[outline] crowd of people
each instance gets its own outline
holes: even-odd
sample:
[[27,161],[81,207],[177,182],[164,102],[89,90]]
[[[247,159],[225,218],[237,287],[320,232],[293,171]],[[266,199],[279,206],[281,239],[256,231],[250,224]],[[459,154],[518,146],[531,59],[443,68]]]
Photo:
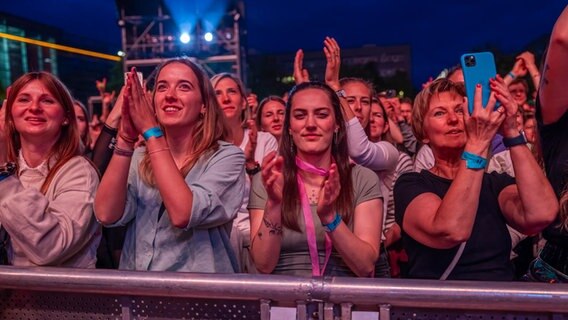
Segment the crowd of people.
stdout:
[[[118,95],[106,92],[106,80],[95,83],[103,102],[103,114],[95,117],[52,73],[26,72],[9,87],[0,114],[0,263],[18,266],[47,266],[214,273],[260,273],[302,276],[395,277],[466,280],[568,282],[568,173],[565,164],[568,159],[568,92],[562,88],[568,77],[568,6],[556,21],[541,69],[530,52],[521,52],[510,72],[489,79],[489,101],[482,102],[482,87],[478,85],[473,96],[466,96],[463,71],[459,65],[428,81],[414,99],[398,96],[395,90],[377,90],[365,78],[340,78],[341,50],[335,38],[327,37],[322,44],[327,63],[323,82],[310,81],[310,73],[303,65],[303,51],[298,50],[294,63],[295,86],[284,96],[272,95],[258,101],[234,74],[222,73],[210,78],[196,62],[187,58],[170,59],[158,66],[150,90],[140,81],[134,67]],[[527,77],[537,90],[530,93]],[[474,102],[470,113],[467,102]]]

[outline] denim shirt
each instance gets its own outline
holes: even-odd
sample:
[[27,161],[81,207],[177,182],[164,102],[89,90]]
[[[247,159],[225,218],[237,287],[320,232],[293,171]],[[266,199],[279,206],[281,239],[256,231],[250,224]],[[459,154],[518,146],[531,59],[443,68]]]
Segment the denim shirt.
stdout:
[[158,221],[162,199],[158,190],[145,184],[139,177],[138,168],[144,154],[144,148],[137,149],[132,160],[128,180],[128,189],[124,215],[113,226],[128,225],[119,268],[129,270],[175,271],[212,273],[232,273],[238,270],[237,260],[230,243],[229,237],[233,221],[241,204],[244,192],[244,154],[239,148],[226,142],[220,141],[218,149],[212,154],[197,161],[185,178],[186,182],[193,194],[192,210],[188,225],[183,229],[173,226],[166,210]]

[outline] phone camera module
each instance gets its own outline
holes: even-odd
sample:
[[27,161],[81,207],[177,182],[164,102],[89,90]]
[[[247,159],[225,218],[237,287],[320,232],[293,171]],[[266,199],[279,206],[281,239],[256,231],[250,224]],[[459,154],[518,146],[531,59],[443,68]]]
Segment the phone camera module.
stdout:
[[475,66],[476,64],[476,60],[475,56],[471,55],[469,55],[465,57],[465,62],[466,66],[471,67]]

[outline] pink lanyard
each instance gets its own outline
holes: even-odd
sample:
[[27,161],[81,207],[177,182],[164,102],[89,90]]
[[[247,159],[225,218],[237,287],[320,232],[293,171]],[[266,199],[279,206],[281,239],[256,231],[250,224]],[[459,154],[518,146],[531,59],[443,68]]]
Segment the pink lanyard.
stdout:
[[[314,223],[310,206],[304,183],[299,172],[297,175],[297,181],[302,207],[305,223],[305,227],[312,266],[312,275],[317,276],[323,276],[327,264],[331,255],[332,247],[332,242],[327,232],[325,235],[325,260],[320,272],[319,256],[317,247],[316,234]],[[296,157],[295,161],[297,166],[300,170],[322,176],[328,176],[328,171],[314,166]]]

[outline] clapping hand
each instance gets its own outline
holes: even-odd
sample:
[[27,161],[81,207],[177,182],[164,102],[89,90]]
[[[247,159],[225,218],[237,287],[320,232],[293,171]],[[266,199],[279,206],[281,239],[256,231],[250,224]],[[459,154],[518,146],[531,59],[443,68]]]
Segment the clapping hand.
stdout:
[[283,187],[284,183],[283,172],[283,164],[284,160],[282,156],[278,156],[277,152],[273,151],[266,155],[263,161],[261,168],[261,172],[263,183],[268,195],[269,200],[278,205],[282,203]]
[[310,82],[308,70],[303,68],[303,62],[304,54],[302,49],[299,49],[296,54],[295,56],[294,65],[294,72],[293,74],[296,85],[305,82]]
[[340,52],[340,48],[336,40],[330,37],[326,37],[324,41],[324,46],[323,50],[327,61],[325,73],[325,83],[329,86],[335,91],[340,90],[339,76],[341,61]]
[[332,163],[330,167],[328,175],[322,184],[319,194],[317,208],[317,213],[320,219],[323,224],[328,224],[332,222],[335,216],[335,212],[333,211],[335,202],[339,196],[341,190],[341,186],[338,172],[336,164]]

